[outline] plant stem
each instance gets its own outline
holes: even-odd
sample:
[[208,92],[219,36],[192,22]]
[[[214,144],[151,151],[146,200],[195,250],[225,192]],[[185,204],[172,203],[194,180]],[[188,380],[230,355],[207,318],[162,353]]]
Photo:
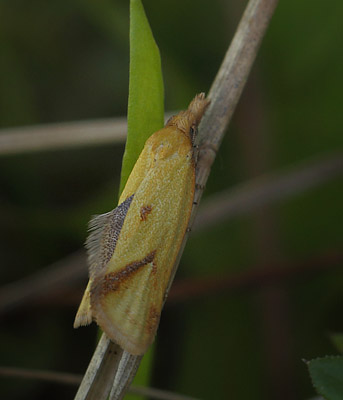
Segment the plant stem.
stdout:
[[[209,93],[211,103],[199,127],[199,153],[196,172],[196,182],[195,203],[189,225],[192,226],[199,202],[208,178],[212,164],[229,122],[232,116],[251,69],[261,42],[277,4],[278,0],[250,0],[222,64]],[[102,338],[90,363],[84,379],[75,398],[77,400],[106,399],[110,383],[108,379],[104,384],[100,384],[99,376],[108,374],[108,365],[112,363],[117,368],[114,372],[114,385],[110,394],[110,400],[117,400],[122,399],[134,376],[134,372],[138,367],[142,357],[133,356],[124,351],[117,351],[115,355],[109,353],[114,345],[110,343],[109,339],[103,334]],[[186,234],[169,281],[166,298],[171,285],[187,240],[188,235]],[[117,382],[121,382],[121,387],[116,386]],[[101,359],[96,358],[98,353]]]

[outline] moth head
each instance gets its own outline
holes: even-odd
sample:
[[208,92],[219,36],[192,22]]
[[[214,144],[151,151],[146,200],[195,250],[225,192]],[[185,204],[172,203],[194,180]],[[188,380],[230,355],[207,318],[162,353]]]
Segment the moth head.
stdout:
[[187,110],[183,111],[176,115],[171,117],[167,122],[166,126],[175,126],[183,132],[190,135],[193,137],[197,127],[206,109],[209,104],[209,100],[205,98],[205,93],[197,94],[190,104]]

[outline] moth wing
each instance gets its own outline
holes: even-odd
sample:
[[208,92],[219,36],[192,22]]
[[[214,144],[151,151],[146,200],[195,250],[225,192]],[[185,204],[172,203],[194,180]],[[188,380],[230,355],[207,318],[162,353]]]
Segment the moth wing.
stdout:
[[112,256],[116,246],[120,232],[134,195],[131,195],[117,207],[113,210],[104,214],[94,216],[89,223],[89,235],[86,241],[86,247],[88,255],[88,264],[90,280],[85,291],[74,321],[74,328],[92,323],[92,317],[90,303],[90,291],[93,280],[104,268]]
[[90,303],[90,292],[92,281],[93,280],[89,279],[87,286],[83,295],[82,299],[75,317],[73,326],[75,329],[81,326],[85,326],[90,324],[92,321],[92,317]]
[[126,350],[132,354],[143,354],[147,349],[153,340],[159,322],[163,296],[162,297],[161,288],[156,275],[156,267],[154,257],[156,253],[152,252],[146,257],[139,261],[131,263],[126,269],[121,271],[107,274],[104,278],[99,278],[93,282],[91,292],[91,306],[95,305],[96,312],[93,311],[97,322],[108,336]]
[[166,164],[160,164],[148,171],[136,192],[122,229],[115,253],[104,269],[92,283],[91,292],[91,305],[93,317],[110,339],[116,342],[127,351],[136,355],[143,354],[153,341],[158,325],[166,288],[169,277],[188,225],[194,194],[194,166],[191,156],[191,149],[187,158],[171,157]]
[[[142,154],[135,165],[134,168],[120,198],[122,201],[117,208],[108,213],[95,216],[89,221],[89,229],[91,232],[86,241],[86,246],[88,254],[88,258],[89,274],[90,278],[85,291],[74,321],[74,328],[92,323],[92,317],[90,303],[90,292],[93,279],[102,269],[111,257],[113,253],[119,236],[120,230],[131,202],[134,194],[141,181],[151,167],[151,160],[145,156],[146,149],[143,149]],[[106,238],[106,231],[112,233],[112,236]]]

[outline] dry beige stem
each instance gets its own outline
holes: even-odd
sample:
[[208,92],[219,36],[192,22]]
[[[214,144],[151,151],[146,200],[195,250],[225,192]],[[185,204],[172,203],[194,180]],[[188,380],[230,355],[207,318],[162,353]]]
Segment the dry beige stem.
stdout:
[[[196,175],[197,186],[195,196],[195,202],[199,203],[210,172],[211,167],[224,134],[240,96],[255,58],[262,39],[277,4],[278,0],[250,0],[226,55],[210,91],[209,96],[211,103],[199,127],[199,154]],[[116,345],[103,336],[103,337],[89,366],[84,379],[75,398],[77,400],[106,399],[111,387],[110,400],[122,399],[135,374],[141,360],[141,356],[133,356],[117,349]],[[186,235],[177,258],[169,284],[170,288],[182,253],[187,239]],[[112,360],[113,366],[116,370],[109,373],[107,366],[111,364],[108,360]],[[197,204],[192,210],[191,225],[194,220]],[[99,376],[106,376],[110,378],[99,384]],[[117,355],[110,355],[111,351],[117,351]],[[114,358],[120,362],[114,362]],[[115,376],[114,381],[111,376]],[[102,359],[98,358],[97,353]]]

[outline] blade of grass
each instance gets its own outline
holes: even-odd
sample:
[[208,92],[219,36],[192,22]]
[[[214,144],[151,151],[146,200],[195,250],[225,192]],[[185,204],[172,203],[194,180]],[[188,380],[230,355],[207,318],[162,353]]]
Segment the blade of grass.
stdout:
[[[160,55],[142,4],[141,0],[130,0],[130,67],[128,113],[128,132],[121,173],[120,192],[121,193],[147,139],[156,131],[162,128],[164,124],[164,89]],[[134,384],[147,385],[149,380],[152,361],[152,350],[145,355],[141,371],[136,375],[139,363],[129,362],[132,358],[130,354],[124,351],[118,366],[118,371],[111,391],[110,398],[116,397],[118,391],[124,393],[135,375]]]
[[121,193],[136,161],[144,146],[145,142],[151,134],[163,127],[164,121],[164,94],[163,81],[160,56],[158,48],[152,34],[141,0],[131,0],[130,5],[130,72],[129,89],[128,112],[128,131],[126,144],[121,173],[120,193]]

